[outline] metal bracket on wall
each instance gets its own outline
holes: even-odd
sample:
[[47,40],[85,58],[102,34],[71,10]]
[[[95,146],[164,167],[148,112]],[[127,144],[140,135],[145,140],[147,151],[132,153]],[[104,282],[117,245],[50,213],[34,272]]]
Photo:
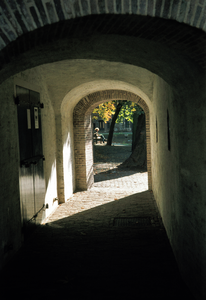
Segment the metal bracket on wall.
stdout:
[[32,218],[27,221],[27,223],[28,223],[36,219],[38,215],[43,209],[48,208],[47,206],[46,208],[44,203],[43,205],[36,213]]
[[[17,106],[18,105],[20,104],[20,100],[19,96],[15,96],[17,97],[13,96],[14,98],[14,102]],[[44,104],[39,102],[35,105],[38,107],[42,109],[44,108]],[[30,101],[22,102],[21,100],[21,103],[27,104],[31,104]]]

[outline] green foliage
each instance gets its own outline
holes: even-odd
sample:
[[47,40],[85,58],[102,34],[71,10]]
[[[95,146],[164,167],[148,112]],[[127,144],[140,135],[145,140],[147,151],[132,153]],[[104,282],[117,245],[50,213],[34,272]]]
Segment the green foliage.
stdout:
[[123,105],[116,121],[116,123],[123,123],[123,122],[125,119],[133,123],[133,117],[134,113],[139,115],[143,113],[145,113],[144,112],[141,107],[137,104],[133,102],[129,101],[122,101],[123,103]]
[[122,103],[122,107],[120,113],[119,111],[118,117],[116,121],[116,123],[122,123],[125,119],[133,123],[133,117],[134,113],[139,115],[144,113],[144,112],[141,107],[137,104],[133,102],[124,100],[115,100],[117,101],[112,101],[103,103],[94,109],[93,114],[95,114],[92,119],[98,119],[99,116],[106,124],[110,119],[111,119],[114,114],[118,103]]
[[115,105],[115,101],[109,101],[111,102],[106,102],[101,104],[97,107],[94,109],[93,113],[93,119],[98,119],[98,115],[106,124],[112,117],[112,116],[115,112],[116,107]]

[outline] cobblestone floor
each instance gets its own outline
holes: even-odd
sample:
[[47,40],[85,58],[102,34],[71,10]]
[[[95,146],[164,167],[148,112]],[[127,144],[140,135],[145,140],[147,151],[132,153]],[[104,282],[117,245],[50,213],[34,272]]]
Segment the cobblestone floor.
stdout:
[[[102,161],[96,161],[94,166],[95,182],[93,188],[85,192],[76,192],[66,203],[59,205],[55,212],[46,220],[45,224],[38,227],[26,241],[23,247],[5,270],[1,281],[4,293],[4,299],[11,299],[11,294],[15,293],[15,297],[19,297],[29,299],[57,297],[61,299],[171,299],[182,297],[189,299],[193,299],[181,278],[152,194],[148,189],[147,174],[145,170],[128,170],[116,168],[120,161],[107,163]],[[149,223],[142,223],[145,219]]]

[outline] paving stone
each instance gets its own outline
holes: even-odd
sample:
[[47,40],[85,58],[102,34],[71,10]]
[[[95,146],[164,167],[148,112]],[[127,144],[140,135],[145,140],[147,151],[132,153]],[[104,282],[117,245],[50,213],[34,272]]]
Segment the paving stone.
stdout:
[[[154,199],[151,191],[148,192],[147,173],[136,172],[132,170],[116,170],[115,177],[111,170],[105,173],[96,165],[95,185],[87,192],[76,192],[66,203],[59,205],[52,215],[48,217],[44,225],[38,226],[26,241],[23,247],[4,271],[1,281],[5,297],[1,299],[10,299],[14,292],[16,297],[21,296],[30,299],[56,297],[63,300],[66,294],[69,299],[141,299],[173,299],[178,295],[189,300],[193,299],[181,278]],[[145,217],[152,221],[146,226],[114,226],[114,218],[129,218]]]

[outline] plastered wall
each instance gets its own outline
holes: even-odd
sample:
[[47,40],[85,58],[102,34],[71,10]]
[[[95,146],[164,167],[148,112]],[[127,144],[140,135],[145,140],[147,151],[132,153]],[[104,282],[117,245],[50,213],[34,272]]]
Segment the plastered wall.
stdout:
[[14,102],[15,90],[15,86],[19,85],[26,88],[40,92],[41,101],[44,105],[44,109],[42,109],[42,127],[43,151],[45,158],[44,164],[45,182],[46,186],[45,201],[49,208],[45,210],[46,216],[50,214],[58,205],[57,196],[57,183],[56,160],[56,142],[55,119],[54,113],[48,93],[47,88],[42,79],[41,74],[35,69],[20,73],[4,82],[0,87],[1,110],[0,111],[0,130],[1,150],[0,161],[1,171],[0,189],[1,193],[0,198],[0,269],[19,248],[23,240],[22,232],[21,213],[21,206],[19,194],[19,158],[18,135],[17,108]]
[[1,101],[0,118],[0,164],[1,168],[0,177],[0,269],[2,266],[4,260],[4,264],[9,260],[10,256],[18,250],[21,245],[21,225],[20,210],[19,187],[19,179],[18,175],[19,165],[18,144],[17,127],[17,111],[13,99],[14,89],[13,80],[12,78],[5,81],[0,87],[0,97]]
[[[84,96],[95,91],[107,89],[118,88],[140,93],[149,101],[147,94],[151,96],[154,75],[146,70],[128,65],[124,67],[122,63],[112,64],[113,76],[117,80],[111,80],[112,76],[109,63],[104,61],[99,62],[93,61],[76,60],[59,63],[46,65],[38,67],[19,73],[2,83],[0,87],[1,103],[0,122],[1,126],[0,130],[1,138],[1,169],[6,171],[1,172],[2,179],[0,183],[1,191],[0,211],[1,233],[0,257],[1,265],[6,263],[9,259],[17,250],[20,246],[22,241],[20,204],[19,193],[19,161],[18,142],[17,109],[14,103],[15,87],[16,84],[29,89],[34,90],[40,93],[41,101],[44,105],[44,109],[42,109],[42,126],[43,150],[45,158],[44,167],[46,189],[45,198],[45,202],[49,207],[45,212],[47,217],[57,206],[59,202],[54,200],[58,197],[60,202],[66,201],[72,194],[75,188],[75,170],[74,147],[73,124],[73,109],[78,102]],[[100,65],[102,69],[102,73],[98,73]],[[128,78],[126,82],[122,81],[124,77]],[[138,82],[138,87],[134,86],[134,82]],[[121,75],[116,76],[117,73]]]
[[62,109],[62,114],[58,117],[61,121],[62,127],[62,144],[56,146],[60,149],[62,149],[60,153],[59,152],[59,157],[61,164],[61,168],[63,176],[62,182],[63,186],[63,191],[64,193],[62,199],[59,200],[63,202],[64,202],[72,195],[75,190],[76,186],[75,177],[75,167],[74,148],[74,144],[73,123],[73,111],[71,108],[67,110]]
[[[17,127],[17,112],[13,99],[15,83],[40,92],[44,108],[42,112],[42,123],[43,147],[45,158],[44,166],[46,187],[45,203],[49,203],[49,209],[45,211],[48,216],[58,204],[54,199],[61,194],[63,201],[68,200],[75,188],[75,172],[73,118],[73,110],[80,100],[93,92],[102,91],[108,89],[121,89],[139,94],[145,95],[149,109],[150,120],[152,187],[164,224],[181,272],[186,282],[198,299],[204,299],[205,295],[206,267],[206,217],[205,189],[206,163],[205,150],[206,112],[204,84],[201,85],[201,79],[197,77],[196,82],[183,80],[182,84],[178,83],[178,88],[172,87],[161,78],[143,69],[115,63],[117,74],[121,74],[121,82],[116,74],[112,76],[117,79],[112,81],[108,74],[109,64],[105,62],[100,63],[105,66],[105,72],[98,73],[98,62],[72,61],[62,64],[46,65],[20,73],[4,82],[0,87],[1,107],[0,113],[1,155],[1,168],[5,172],[1,172],[0,231],[1,236],[0,253],[0,261],[5,263],[20,246],[22,242],[18,175],[19,161]],[[68,80],[70,66],[76,70],[71,80]],[[168,117],[169,115],[170,148],[168,150]],[[81,73],[81,62],[87,71],[86,73]],[[128,76],[128,72],[132,67],[131,77]],[[195,83],[199,81],[199,86]]]
[[[204,181],[205,175],[205,135],[206,123],[205,112],[206,108],[201,93],[205,91],[192,90],[190,86],[185,83],[183,87],[184,93],[175,91],[167,84],[162,79],[157,77],[154,84],[154,106],[151,115],[152,159],[153,191],[170,241],[181,272],[184,279],[197,299],[205,299],[206,295],[205,285],[206,277],[206,214],[205,185]],[[170,138],[170,151],[168,147],[168,112],[169,114]]]

